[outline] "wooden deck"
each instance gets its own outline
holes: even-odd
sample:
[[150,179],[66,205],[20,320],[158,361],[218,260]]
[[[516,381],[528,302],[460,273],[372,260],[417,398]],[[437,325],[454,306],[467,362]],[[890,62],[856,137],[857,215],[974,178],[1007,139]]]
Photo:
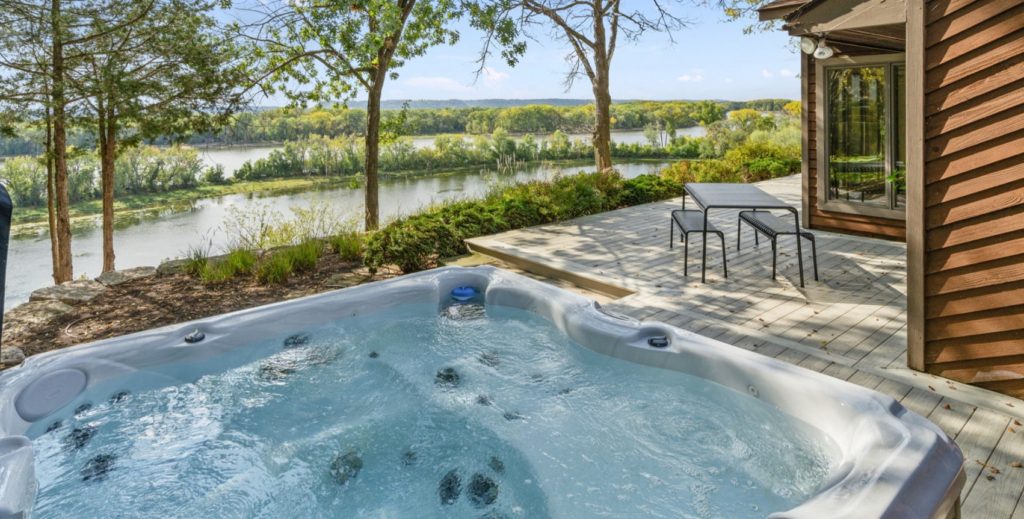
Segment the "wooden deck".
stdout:
[[[906,368],[906,247],[901,243],[816,231],[820,282],[812,280],[809,246],[805,248],[806,288],[800,289],[793,237],[779,238],[779,280],[771,280],[771,247],[764,240],[755,248],[752,230],[745,225],[739,253],[736,249],[736,211],[712,212],[712,222],[727,233],[729,279],[722,278],[721,252],[717,237],[708,236],[708,283],[700,283],[700,236],[694,234],[690,249],[690,275],[684,278],[682,244],[669,251],[669,211],[681,206],[678,199],[599,214],[570,221],[524,229],[470,240],[471,249],[538,275],[605,293],[614,299],[604,306],[637,318],[663,321],[739,347],[766,355],[891,395],[911,410],[929,418],[957,441],[964,453],[967,481],[961,495],[964,518],[1024,519],[1024,467],[1024,401]],[[796,176],[759,183],[764,189],[800,208],[800,178]]]

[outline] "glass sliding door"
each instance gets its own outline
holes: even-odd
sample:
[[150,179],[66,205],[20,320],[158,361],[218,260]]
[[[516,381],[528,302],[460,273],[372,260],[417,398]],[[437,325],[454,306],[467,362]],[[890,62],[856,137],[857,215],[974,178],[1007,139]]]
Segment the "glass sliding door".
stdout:
[[825,164],[826,200],[840,202],[845,207],[872,207],[877,209],[894,210],[903,206],[905,197],[903,175],[905,171],[905,76],[903,63],[872,63],[874,64],[831,66],[825,67],[825,126],[827,134]]

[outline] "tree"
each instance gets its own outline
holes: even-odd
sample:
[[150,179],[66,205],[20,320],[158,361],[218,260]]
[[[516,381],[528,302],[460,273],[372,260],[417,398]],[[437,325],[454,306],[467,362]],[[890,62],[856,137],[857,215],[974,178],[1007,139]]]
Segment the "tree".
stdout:
[[67,69],[75,63],[75,47],[94,37],[90,26],[80,20],[89,7],[87,1],[55,0],[33,2],[14,0],[3,0],[0,4],[0,73],[5,88],[0,96],[7,102],[43,115],[46,127],[46,151],[48,175],[47,186],[54,282],[59,283],[71,280],[73,276],[68,188],[67,147],[68,107],[77,100],[73,93],[68,91]]
[[91,113],[87,120],[96,127],[102,192],[103,272],[115,269],[114,234],[114,206],[115,162],[122,146],[130,146],[147,137],[176,136],[195,131],[207,131],[227,121],[231,113],[241,104],[245,70],[238,64],[237,51],[217,33],[217,23],[210,13],[219,4],[206,0],[107,0],[98,3],[90,21],[96,35],[79,52],[81,65],[70,71],[71,82],[86,95],[85,102]]
[[264,73],[256,80],[270,92],[281,89],[295,104],[348,102],[359,92],[366,92],[365,172],[365,228],[371,231],[379,226],[378,179],[381,120],[381,96],[386,80],[397,78],[397,71],[408,59],[422,55],[428,48],[441,44],[455,44],[459,34],[448,26],[461,12],[455,0],[357,0],[349,2],[281,2],[271,5],[261,4],[259,19],[242,26],[243,34],[262,45],[257,57],[263,61]]
[[473,25],[486,33],[480,61],[481,72],[494,47],[500,47],[502,56],[513,67],[526,49],[525,38],[533,38],[533,32],[542,27],[550,28],[559,39],[568,43],[571,49],[567,57],[570,66],[565,82],[567,90],[579,76],[585,76],[590,82],[594,97],[594,125],[592,138],[597,169],[603,171],[611,168],[611,113],[610,72],[619,36],[634,42],[647,32],[664,32],[669,34],[685,25],[684,20],[669,8],[669,2],[656,1],[644,2],[646,9],[631,7],[641,2],[615,0],[492,0],[483,4],[470,6]]
[[720,120],[724,117],[724,111],[721,105],[713,101],[705,100],[697,103],[692,113],[691,117],[701,125],[706,126]]
[[785,113],[792,117],[796,118],[800,118],[802,114],[802,108],[801,101],[790,101],[783,106],[782,109]]

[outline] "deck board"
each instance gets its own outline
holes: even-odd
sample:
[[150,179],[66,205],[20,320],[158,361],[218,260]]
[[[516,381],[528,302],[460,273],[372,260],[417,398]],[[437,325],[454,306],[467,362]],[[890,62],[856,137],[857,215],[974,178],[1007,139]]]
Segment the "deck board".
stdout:
[[[771,280],[771,248],[765,240],[755,247],[753,232],[745,226],[738,251],[736,247],[736,211],[711,212],[710,221],[724,231],[730,278],[722,276],[722,252],[716,236],[709,236],[707,283],[700,283],[701,240],[697,234],[690,244],[689,276],[683,276],[683,249],[677,235],[674,249],[669,249],[668,213],[680,206],[680,198],[608,212],[568,221],[468,240],[473,251],[499,251],[508,264],[528,270],[544,265],[540,278],[578,275],[620,285],[633,294],[601,303],[612,310],[640,319],[663,321],[725,343],[829,375],[892,396],[910,410],[928,418],[954,439],[965,453],[967,482],[962,493],[963,518],[1024,519],[1024,468],[1014,468],[1014,462],[1024,463],[1024,427],[1014,426],[1014,420],[1024,421],[1024,401],[906,369],[906,246],[901,243],[816,231],[820,281],[813,281],[809,247],[805,248],[806,287],[800,289],[795,245],[791,237],[779,239],[778,280]],[[758,183],[761,188],[800,208],[800,178],[795,176]]]

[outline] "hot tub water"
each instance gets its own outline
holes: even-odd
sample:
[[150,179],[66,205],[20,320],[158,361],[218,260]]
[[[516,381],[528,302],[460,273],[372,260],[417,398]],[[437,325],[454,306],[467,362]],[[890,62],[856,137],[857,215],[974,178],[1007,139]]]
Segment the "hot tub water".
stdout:
[[815,429],[754,398],[679,372],[647,367],[599,354],[576,344],[544,319],[523,310],[469,303],[441,308],[428,304],[409,304],[307,330],[294,330],[238,351],[248,360],[219,374],[190,376],[187,364],[178,368],[178,377],[191,382],[150,390],[108,384],[89,388],[77,402],[92,404],[71,416],[57,416],[35,423],[28,432],[34,443],[39,487],[35,517],[512,517],[760,517],[796,506],[816,491],[832,468],[830,442]]

